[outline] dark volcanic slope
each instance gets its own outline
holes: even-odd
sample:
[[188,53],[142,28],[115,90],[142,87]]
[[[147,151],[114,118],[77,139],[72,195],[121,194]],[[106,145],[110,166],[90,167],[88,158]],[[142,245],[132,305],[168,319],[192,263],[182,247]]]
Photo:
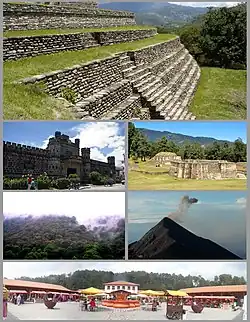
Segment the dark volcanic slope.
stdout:
[[165,217],[156,225],[145,234],[140,240],[129,245],[129,259],[204,259],[219,260],[240,259],[239,257],[215,243],[209,240],[197,236],[170,219]]

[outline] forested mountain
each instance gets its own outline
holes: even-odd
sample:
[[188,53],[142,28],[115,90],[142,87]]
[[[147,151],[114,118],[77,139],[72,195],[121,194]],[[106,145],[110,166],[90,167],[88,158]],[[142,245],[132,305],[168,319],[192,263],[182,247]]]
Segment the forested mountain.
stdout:
[[[166,273],[148,273],[144,271],[138,271],[115,273],[111,271],[85,270],[78,270],[71,274],[49,275],[49,276],[33,278],[25,277],[17,278],[20,279],[48,283],[57,284],[61,285],[69,289],[74,290],[82,289],[92,287],[103,289],[103,283],[112,281],[123,280],[140,284],[140,289],[145,289],[162,290],[171,289],[176,290],[191,287],[225,285],[237,285],[246,284],[244,277],[238,276],[233,276],[229,274],[224,274],[217,276],[216,275],[212,281],[206,279],[200,275],[196,276],[176,274],[171,274],[167,273],[168,269],[168,266],[166,262]],[[181,264],[185,266],[185,263]],[[8,279],[8,276],[4,277]]]
[[131,11],[136,13],[136,20],[138,24],[153,25],[158,26],[165,25],[180,25],[190,21],[196,17],[207,12],[207,8],[185,6],[161,2],[105,2],[101,1],[99,5],[100,8],[116,10],[124,10]]
[[133,123],[129,123],[128,136],[128,140],[129,156],[135,159],[139,158],[144,161],[148,158],[151,158],[160,152],[172,152],[178,154],[183,159],[195,159],[218,160],[226,160],[232,162],[247,162],[247,146],[240,137],[233,142],[220,141],[210,138],[197,138],[169,132],[160,132],[136,128]]
[[148,141],[152,141],[154,142],[161,139],[161,138],[166,137],[167,140],[170,140],[177,144],[182,144],[186,141],[190,142],[191,143],[195,142],[204,145],[212,144],[212,143],[216,142],[220,144],[227,142],[227,143],[231,144],[234,142],[230,142],[225,140],[218,140],[214,138],[210,137],[196,137],[188,135],[186,135],[178,133],[174,133],[167,131],[159,131],[141,128],[137,129],[150,140]]
[[75,217],[59,216],[47,216],[35,217],[29,216],[23,217],[24,216],[4,218],[3,226],[4,240],[4,259],[122,259],[125,255],[125,220],[115,217],[105,217],[97,222],[94,226],[86,226],[78,223]]

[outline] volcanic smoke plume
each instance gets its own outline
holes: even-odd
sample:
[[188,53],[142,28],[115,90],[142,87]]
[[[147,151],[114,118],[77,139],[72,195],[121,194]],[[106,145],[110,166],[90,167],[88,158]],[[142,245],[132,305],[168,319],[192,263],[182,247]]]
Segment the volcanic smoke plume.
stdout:
[[182,222],[183,217],[186,215],[188,210],[191,205],[198,202],[198,199],[194,198],[189,198],[189,196],[183,196],[180,201],[177,211],[169,213],[169,214],[167,217],[177,222]]

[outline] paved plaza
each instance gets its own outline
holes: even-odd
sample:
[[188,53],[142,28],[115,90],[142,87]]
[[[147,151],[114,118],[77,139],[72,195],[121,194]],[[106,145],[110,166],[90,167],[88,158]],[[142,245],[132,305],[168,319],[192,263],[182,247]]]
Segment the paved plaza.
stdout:
[[[52,310],[47,309],[43,303],[29,303],[19,306],[13,304],[9,304],[8,309],[9,315],[7,320],[13,320],[17,319],[24,320],[76,320],[165,320],[165,304],[156,312],[142,310],[142,309],[131,310],[117,309],[108,309],[106,308],[97,312],[90,312],[80,311],[79,303],[57,303],[56,307]],[[197,314],[193,313],[190,307],[186,307],[188,320],[242,320],[242,312],[238,311],[234,312],[230,310],[214,309],[205,308],[201,314]]]
[[[125,189],[125,185],[119,184],[115,184],[112,186],[94,185],[92,185],[80,186],[79,190],[82,191],[88,190],[99,191],[124,191]],[[74,189],[70,189],[68,190],[77,191]],[[69,189],[64,189],[67,190]]]

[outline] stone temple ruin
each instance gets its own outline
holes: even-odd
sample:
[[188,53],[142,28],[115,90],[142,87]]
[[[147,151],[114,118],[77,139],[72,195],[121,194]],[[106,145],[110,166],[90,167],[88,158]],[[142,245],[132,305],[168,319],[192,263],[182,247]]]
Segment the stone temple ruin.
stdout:
[[[187,109],[194,95],[200,76],[200,69],[197,63],[181,43],[179,37],[139,49],[115,54],[104,59],[97,60],[63,69],[46,73],[17,81],[17,83],[40,85],[48,94],[61,99],[71,107],[76,119],[151,119],[180,120],[194,120],[195,116]],[[94,1],[79,6],[66,4],[55,5],[19,4],[4,3],[3,7],[4,17],[3,27],[4,31],[13,30],[76,28],[100,28],[120,26],[132,26],[127,30],[107,30],[92,32],[83,32],[51,35],[8,37],[3,40],[4,61],[39,55],[72,50],[82,50],[92,47],[108,46],[117,43],[130,42],[155,36],[157,32],[156,28],[142,28],[136,31],[132,27],[136,25],[134,12],[99,9]],[[66,90],[75,98],[69,102],[64,94]]]
[[49,139],[48,147],[45,149],[38,148],[4,141],[3,148],[3,173],[5,177],[14,178],[18,178],[30,174],[36,177],[46,172],[51,177],[56,178],[67,177],[71,174],[77,174],[80,179],[81,183],[89,183],[90,179],[89,177],[91,172],[96,171],[99,173],[115,180],[116,178],[115,156],[111,156],[107,158],[107,163],[91,159],[90,156],[90,148],[82,148],[80,153],[80,140],[75,138],[75,142],[71,142],[68,136],[55,131],[55,137]]
[[239,172],[237,168],[237,164],[235,163],[222,160],[196,160],[186,159],[182,160],[182,158],[176,154],[171,152],[161,152],[157,154],[150,160],[158,165],[166,165],[170,166],[168,174],[177,178],[190,179],[213,179],[217,180],[222,179],[235,179],[239,177]]

